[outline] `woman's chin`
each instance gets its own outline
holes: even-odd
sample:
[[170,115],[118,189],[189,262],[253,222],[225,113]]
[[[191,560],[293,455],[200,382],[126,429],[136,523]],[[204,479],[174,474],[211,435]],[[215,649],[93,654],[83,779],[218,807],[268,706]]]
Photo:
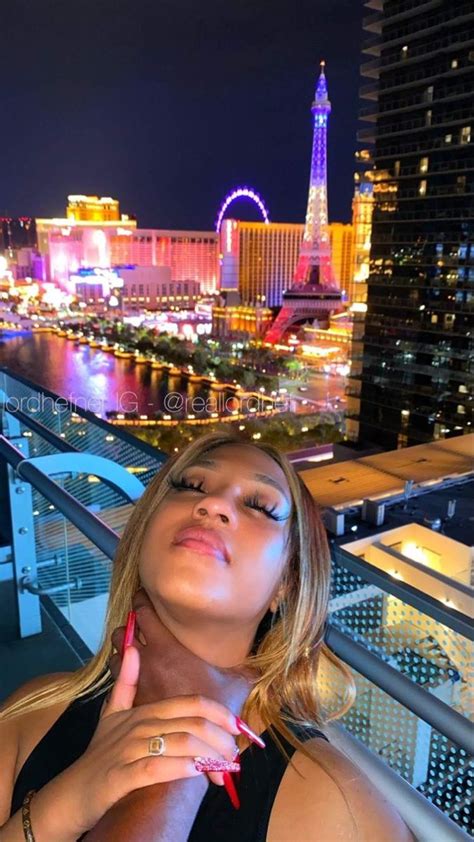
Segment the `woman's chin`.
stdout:
[[216,620],[229,617],[229,611],[233,601],[228,591],[219,587],[217,582],[202,576],[193,575],[189,577],[180,576],[179,582],[174,578],[169,582],[162,582],[152,587],[145,587],[157,613],[161,615],[160,606],[163,606],[165,614],[178,617],[184,612],[201,616],[203,620],[209,622],[214,616]]

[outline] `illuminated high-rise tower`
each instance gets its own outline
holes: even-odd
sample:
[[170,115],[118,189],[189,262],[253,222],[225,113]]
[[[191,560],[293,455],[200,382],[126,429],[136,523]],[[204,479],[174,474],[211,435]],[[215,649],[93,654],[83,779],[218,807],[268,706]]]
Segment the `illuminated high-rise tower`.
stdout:
[[327,127],[331,106],[328,96],[327,84],[324,70],[325,62],[321,61],[321,69],[311,110],[314,117],[314,128],[309,191],[304,235],[294,279],[296,284],[312,284],[330,286],[335,286],[331,265],[331,252],[328,225],[327,192]]
[[316,319],[323,326],[328,324],[331,313],[341,310],[341,294],[332,272],[330,238],[328,224],[327,197],[327,129],[328,117],[331,110],[324,68],[326,63],[321,62],[321,68],[311,109],[314,119],[314,129],[308,201],[304,232],[292,287],[283,293],[281,309],[275,321],[265,337],[265,342],[278,343],[287,329],[303,321]]

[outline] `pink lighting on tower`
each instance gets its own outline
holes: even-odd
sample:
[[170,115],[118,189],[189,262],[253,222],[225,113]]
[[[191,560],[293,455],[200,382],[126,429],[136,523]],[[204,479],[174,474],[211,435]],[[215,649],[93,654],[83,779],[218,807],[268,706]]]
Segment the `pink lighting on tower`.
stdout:
[[280,343],[288,330],[303,321],[316,319],[322,327],[329,327],[331,315],[342,312],[341,292],[334,278],[331,263],[331,249],[328,225],[327,196],[327,127],[328,117],[331,111],[324,69],[325,63],[321,61],[321,68],[311,109],[314,127],[309,190],[304,232],[292,286],[282,293],[282,306],[275,320],[265,335],[265,341],[274,345]]
[[315,96],[311,109],[314,119],[314,128],[308,200],[304,234],[294,280],[296,285],[313,284],[337,288],[333,275],[331,263],[331,253],[328,224],[327,193],[327,131],[328,117],[331,111],[325,74],[325,62],[321,61]]

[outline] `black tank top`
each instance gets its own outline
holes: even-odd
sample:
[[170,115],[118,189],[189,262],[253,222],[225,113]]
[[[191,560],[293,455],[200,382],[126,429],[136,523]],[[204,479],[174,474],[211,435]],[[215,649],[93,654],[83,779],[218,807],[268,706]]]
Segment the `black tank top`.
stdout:
[[[232,805],[224,787],[210,784],[201,804],[187,842],[245,842],[265,842],[272,806],[287,763],[268,731],[262,733],[267,747],[263,750],[252,744],[240,754],[241,770],[239,782],[234,778],[242,806],[237,811]],[[104,697],[100,696],[79,699],[71,703],[40,741],[26,760],[15,783],[12,799],[11,816],[21,807],[24,797],[30,789],[39,790],[70,765],[84,753],[97,727]],[[301,729],[291,725],[291,731],[303,741],[315,737],[327,738],[321,731],[311,728]],[[280,735],[278,735],[290,758],[295,751],[294,747]]]

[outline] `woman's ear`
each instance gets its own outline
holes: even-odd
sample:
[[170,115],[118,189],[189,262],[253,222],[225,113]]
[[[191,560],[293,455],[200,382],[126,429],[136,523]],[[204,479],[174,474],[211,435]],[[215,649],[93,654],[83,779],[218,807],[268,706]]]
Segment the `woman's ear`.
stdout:
[[284,598],[286,592],[286,588],[280,588],[275,596],[271,602],[269,606],[269,610],[274,614],[276,613],[280,606],[280,605]]
[[279,602],[279,598],[275,597],[270,604],[269,609],[272,614],[275,614],[278,609]]

